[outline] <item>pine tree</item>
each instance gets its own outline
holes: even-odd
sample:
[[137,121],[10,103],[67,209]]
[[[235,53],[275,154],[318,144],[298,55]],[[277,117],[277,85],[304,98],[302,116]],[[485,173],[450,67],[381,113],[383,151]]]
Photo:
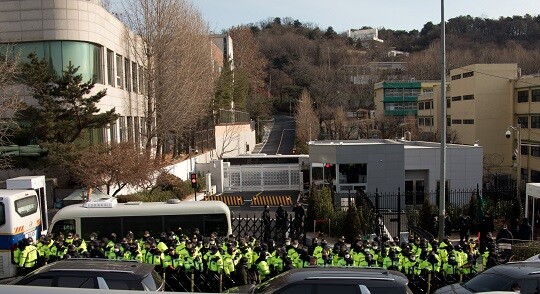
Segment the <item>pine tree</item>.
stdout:
[[219,111],[219,109],[231,109],[231,102],[234,101],[234,91],[235,93],[234,84],[234,76],[233,71],[231,67],[231,62],[225,59],[224,65],[217,82],[214,98],[213,104],[213,108],[215,111]]
[[72,143],[80,137],[83,130],[90,128],[101,128],[115,121],[118,117],[114,108],[101,114],[96,105],[106,94],[106,89],[90,95],[95,85],[94,81],[82,82],[82,75],[77,74],[78,68],[70,63],[61,76],[53,74],[47,61],[38,59],[33,52],[29,56],[30,62],[22,65],[22,82],[29,87],[33,97],[37,102],[37,106],[26,104],[21,111],[16,112],[16,118],[23,123],[21,129],[22,133],[38,143],[58,143],[63,144]]
[[361,236],[363,233],[361,220],[359,216],[359,212],[355,205],[349,205],[347,212],[347,215],[346,220],[348,221],[348,225],[346,230],[345,231],[345,237],[349,242],[353,241],[356,237]]

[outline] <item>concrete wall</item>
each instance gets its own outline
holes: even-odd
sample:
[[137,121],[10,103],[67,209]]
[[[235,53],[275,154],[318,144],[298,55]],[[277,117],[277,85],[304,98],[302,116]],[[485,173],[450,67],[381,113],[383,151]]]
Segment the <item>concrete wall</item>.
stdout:
[[405,174],[404,161],[404,152],[403,145],[399,144],[388,144],[383,141],[377,142],[373,139],[373,143],[368,143],[361,145],[346,142],[333,144],[322,144],[316,143],[309,145],[309,157],[310,163],[329,163],[334,164],[363,163],[367,163],[367,193],[375,193],[377,188],[380,193],[395,192],[399,188],[403,191]]
[[[256,143],[255,130],[251,123],[239,123],[235,124],[224,124],[215,126],[216,150],[216,154],[217,158],[228,157],[233,157],[244,154],[250,154],[254,148]],[[249,150],[245,150],[247,146],[249,146]]]

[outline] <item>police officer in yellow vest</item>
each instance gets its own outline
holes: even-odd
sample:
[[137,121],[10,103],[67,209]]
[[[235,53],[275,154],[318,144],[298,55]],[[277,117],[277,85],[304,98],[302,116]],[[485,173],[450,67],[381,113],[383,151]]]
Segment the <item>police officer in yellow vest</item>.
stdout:
[[270,274],[270,268],[267,262],[268,256],[269,258],[269,253],[265,251],[262,251],[255,263],[256,267],[257,267],[259,279],[259,283],[265,281]]
[[22,244],[25,246],[20,255],[19,262],[18,267],[19,265],[19,275],[24,275],[34,270],[37,264],[38,258],[38,252],[36,246],[33,245],[28,238],[24,238]]
[[220,285],[222,280],[223,264],[223,260],[218,248],[217,245],[211,245],[209,253],[207,260],[207,269],[208,271],[207,276],[210,281],[211,287],[214,292],[221,292]]

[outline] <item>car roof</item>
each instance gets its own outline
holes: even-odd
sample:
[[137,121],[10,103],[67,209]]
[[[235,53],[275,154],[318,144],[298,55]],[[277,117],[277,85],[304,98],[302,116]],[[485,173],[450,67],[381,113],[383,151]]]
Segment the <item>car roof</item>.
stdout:
[[486,272],[495,272],[507,276],[515,278],[530,275],[540,275],[540,262],[533,262],[527,261],[529,262],[512,262],[494,267],[487,270]]
[[279,276],[284,282],[290,283],[305,280],[336,279],[355,279],[376,280],[393,282],[406,284],[408,280],[402,273],[380,268],[368,268],[332,267],[325,268],[317,267],[306,267],[308,268],[292,269]]
[[127,274],[127,276],[138,277],[143,277],[148,275],[154,269],[153,265],[132,261],[109,260],[105,259],[86,259],[72,258],[55,262],[42,267],[35,271],[34,274],[38,274],[54,272],[105,272],[113,274],[115,273],[120,274]]

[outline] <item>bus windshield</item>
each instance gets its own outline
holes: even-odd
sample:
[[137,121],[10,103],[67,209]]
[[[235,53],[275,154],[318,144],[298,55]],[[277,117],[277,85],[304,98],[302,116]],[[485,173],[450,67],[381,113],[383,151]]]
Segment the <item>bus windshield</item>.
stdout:
[[33,214],[37,211],[38,207],[37,197],[35,196],[30,196],[28,197],[23,198],[16,200],[15,201],[15,209],[17,213],[20,217],[24,217]]

